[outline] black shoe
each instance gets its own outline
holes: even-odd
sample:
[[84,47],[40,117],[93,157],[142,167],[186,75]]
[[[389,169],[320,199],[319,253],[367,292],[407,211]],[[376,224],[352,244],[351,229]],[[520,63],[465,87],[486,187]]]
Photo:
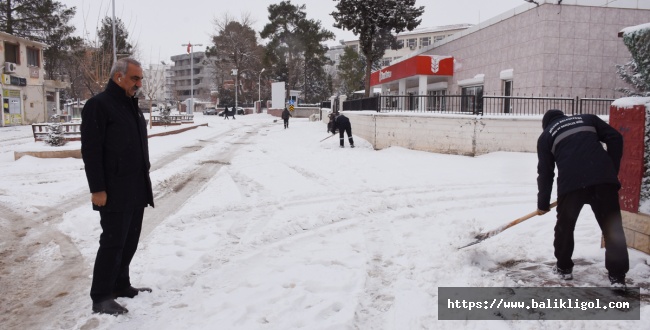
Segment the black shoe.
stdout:
[[107,314],[111,315],[115,315],[115,316],[123,314],[128,313],[128,310],[112,299],[108,299],[97,303],[93,303],[92,309],[93,313]]
[[344,148],[343,144],[342,146],[341,144],[340,148]]
[[134,298],[140,292],[152,292],[152,288],[135,288],[131,286],[128,287],[123,289],[117,290],[113,292],[113,296],[116,298],[121,297]]
[[556,266],[555,264],[552,269],[553,274],[559,275],[558,276],[559,278],[565,280],[572,280],[573,278],[572,273],[572,269],[562,269]]
[[351,144],[351,148],[354,148],[356,146],[352,145]]
[[621,275],[613,275],[609,274],[608,277],[610,281],[611,287],[617,289],[624,289],[626,288],[625,279],[625,274]]

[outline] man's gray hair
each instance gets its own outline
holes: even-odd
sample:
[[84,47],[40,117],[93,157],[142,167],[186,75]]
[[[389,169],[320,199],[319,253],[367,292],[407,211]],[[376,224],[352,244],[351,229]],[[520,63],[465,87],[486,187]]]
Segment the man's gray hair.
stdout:
[[114,63],[110,72],[110,75],[111,79],[114,77],[115,73],[119,72],[123,74],[124,75],[126,75],[128,64],[132,64],[141,67],[141,63],[136,60],[132,58],[126,57],[128,58],[123,58],[119,59]]

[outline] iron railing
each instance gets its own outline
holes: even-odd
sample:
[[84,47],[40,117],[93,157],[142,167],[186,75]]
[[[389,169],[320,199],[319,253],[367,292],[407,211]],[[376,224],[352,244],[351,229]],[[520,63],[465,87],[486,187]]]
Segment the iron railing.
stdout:
[[586,113],[600,115],[608,115],[610,106],[614,99],[608,98],[531,97],[527,96],[467,95],[426,95],[422,96],[410,95],[380,95],[372,97],[343,102],[343,110],[355,111],[362,110],[370,110],[380,112],[417,112],[486,115],[541,115],[550,109],[559,109],[570,115]]

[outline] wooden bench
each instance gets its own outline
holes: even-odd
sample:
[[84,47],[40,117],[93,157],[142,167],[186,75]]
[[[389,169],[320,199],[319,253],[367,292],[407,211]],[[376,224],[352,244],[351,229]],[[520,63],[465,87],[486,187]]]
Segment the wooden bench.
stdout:
[[[59,126],[61,126],[65,141],[79,141],[81,137],[80,128],[81,123],[59,123]],[[35,141],[44,141],[48,137],[49,133],[49,123],[37,123],[32,125],[33,134]]]
[[151,118],[152,122],[152,126],[176,125],[186,124],[190,123],[194,123],[193,119],[193,115],[169,115],[167,123],[164,121],[161,115],[152,115]]

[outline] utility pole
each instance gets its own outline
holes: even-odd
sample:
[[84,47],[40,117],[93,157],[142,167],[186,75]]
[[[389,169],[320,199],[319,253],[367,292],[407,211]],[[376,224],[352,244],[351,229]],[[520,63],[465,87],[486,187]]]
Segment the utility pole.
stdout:
[[194,98],[193,87],[194,83],[193,74],[193,47],[196,46],[204,46],[201,44],[197,44],[193,45],[190,43],[186,44],[182,44],[182,46],[186,46],[187,47],[187,51],[190,55],[190,73],[191,71],[190,80],[191,78],[190,85],[191,92],[190,97],[190,101],[188,105],[187,115],[188,114],[193,114],[194,104]]

